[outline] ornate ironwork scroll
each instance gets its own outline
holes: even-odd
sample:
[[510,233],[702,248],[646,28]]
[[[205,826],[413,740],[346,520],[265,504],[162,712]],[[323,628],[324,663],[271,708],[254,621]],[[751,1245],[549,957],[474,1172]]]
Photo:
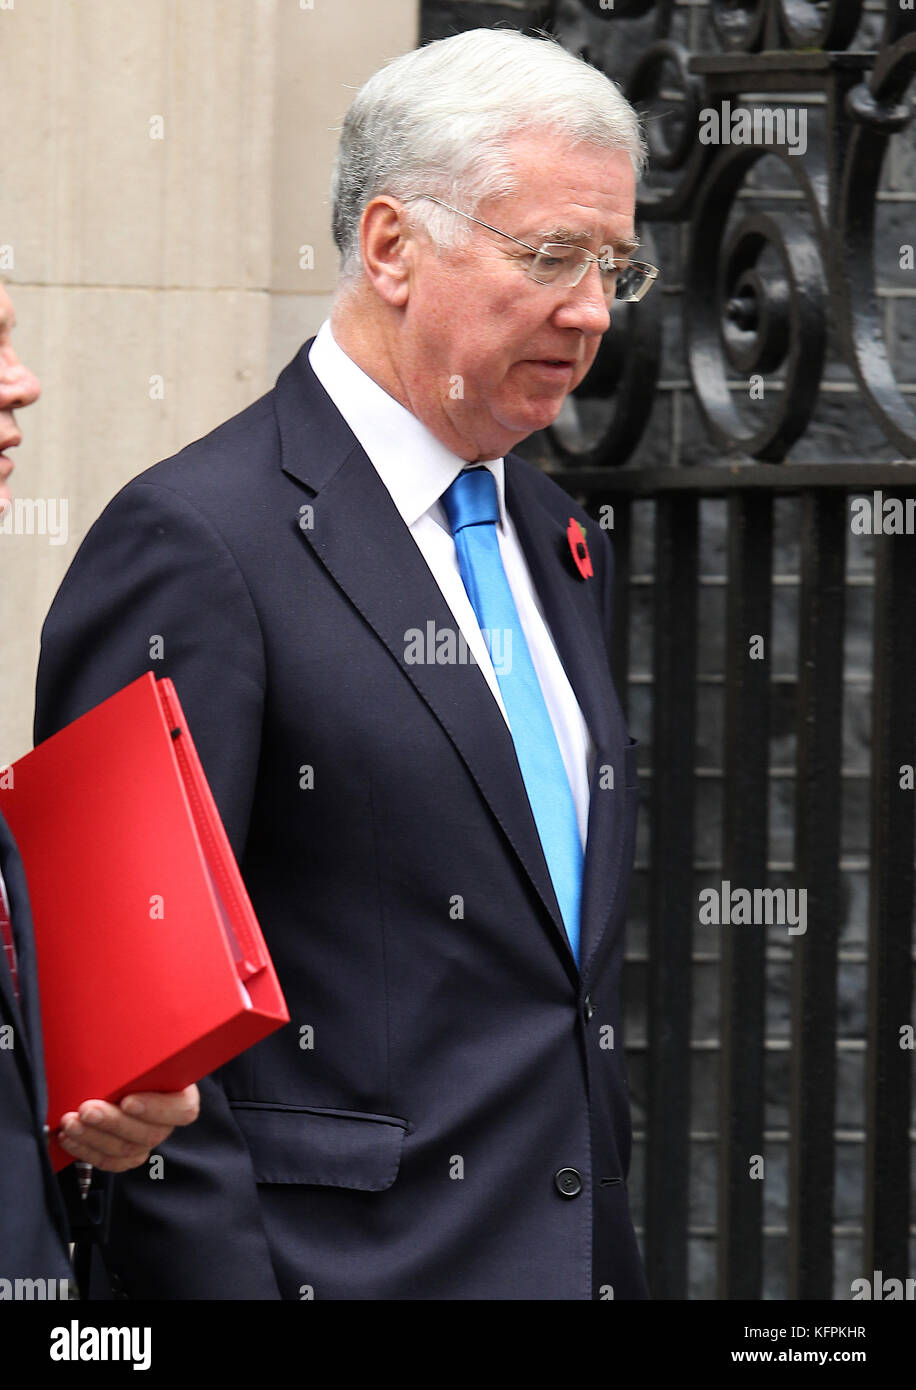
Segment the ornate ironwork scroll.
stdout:
[[[916,456],[916,414],[899,382],[886,344],[875,259],[875,202],[894,139],[912,124],[911,84],[916,73],[916,13],[887,0],[882,33],[862,0],[710,0],[706,25],[721,51],[696,53],[672,38],[674,5],[643,0],[556,0],[552,26],[565,43],[605,67],[644,114],[651,166],[638,203],[641,234],[688,222],[691,234],[681,287],[661,279],[657,292],[614,325],[593,371],[572,398],[549,438],[563,466],[608,468],[624,463],[637,444],[653,410],[661,298],[682,292],[684,357],[708,434],[719,452],[780,463],[808,428],[821,396],[822,371],[829,352],[851,369],[885,438],[907,457]],[[580,28],[587,15],[592,40]]]
[[[597,362],[550,432],[520,446],[612,530],[616,562],[613,668],[640,751],[648,834],[636,860],[623,988],[634,1121],[633,1207],[653,1298],[848,1299],[864,1281],[910,1277],[912,1052],[900,1047],[899,1029],[913,1014],[915,564],[912,527],[883,526],[882,516],[916,501],[916,428],[916,322],[905,322],[916,303],[916,168],[911,93],[916,57],[916,13],[891,0],[880,10],[873,0],[540,0],[457,0],[424,37],[500,20],[532,31],[545,28],[617,80],[642,112],[652,157],[637,211],[645,255],[663,270],[658,287],[640,305],[618,306]],[[794,936],[747,928],[709,934],[697,912],[697,888],[711,884],[784,885],[806,895],[805,929]]]

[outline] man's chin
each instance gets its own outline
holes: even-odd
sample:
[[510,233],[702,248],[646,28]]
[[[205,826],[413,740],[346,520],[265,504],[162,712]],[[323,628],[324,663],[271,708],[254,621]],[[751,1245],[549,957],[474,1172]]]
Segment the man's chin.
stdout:
[[553,393],[548,396],[541,396],[528,400],[523,408],[517,412],[515,424],[519,432],[520,439],[552,425],[558,417],[568,393],[559,394]]
[[485,458],[498,457],[508,452],[524,439],[537,432],[550,426],[557,420],[568,392],[515,399],[500,411],[498,407],[491,412],[491,421],[495,427],[491,435],[484,440],[475,434],[484,447],[478,457]]

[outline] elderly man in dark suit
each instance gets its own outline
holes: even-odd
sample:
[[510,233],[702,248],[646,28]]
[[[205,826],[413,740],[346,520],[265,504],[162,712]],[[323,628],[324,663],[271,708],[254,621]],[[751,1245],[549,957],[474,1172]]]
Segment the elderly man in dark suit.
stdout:
[[[17,1297],[17,1281],[27,1280],[23,1297],[58,1296],[74,1288],[67,1246],[71,1234],[91,1227],[86,1212],[104,1210],[105,1192],[86,1209],[71,1165],[55,1183],[47,1148],[46,1096],[37,972],[27,886],[23,866],[9,828],[0,815],[0,1275],[6,1297]],[[75,1158],[106,1172],[121,1171],[145,1163],[151,1150],[170,1134],[175,1125],[189,1124],[197,1116],[198,1090],[192,1085],[178,1095],[144,1094],[125,1098],[119,1107],[91,1099],[61,1118],[60,1143]],[[18,358],[12,343],[14,312],[8,293],[0,284],[0,513],[12,500],[8,481],[14,465],[6,452],[22,441],[15,413],[37,400],[40,388],[36,377]]]
[[335,176],[333,218],[342,276],[331,319],[283,371],[274,390],[215,432],[133,480],[113,501],[84,542],[44,627],[36,729],[43,737],[143,672],[156,634],[159,672],[174,679],[284,987],[292,1023],[202,1084],[202,1120],[164,1145],[169,1181],[117,1178],[110,1255],[130,1296],[167,1298],[552,1299],[645,1298],[644,1276],[628,1207],[629,1108],[620,1030],[619,974],[637,798],[634,753],[608,669],[614,560],[607,535],[551,481],[509,450],[551,420],[592,364],[614,301],[641,298],[656,272],[634,260],[634,201],[643,148],[635,114],[608,79],[550,42],[484,29],[435,43],[390,63],[360,91],[345,121]]

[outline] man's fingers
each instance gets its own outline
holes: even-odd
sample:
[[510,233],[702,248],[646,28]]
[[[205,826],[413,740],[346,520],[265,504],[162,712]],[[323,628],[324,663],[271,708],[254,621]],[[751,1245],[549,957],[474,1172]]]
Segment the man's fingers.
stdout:
[[149,1156],[150,1148],[146,1143],[134,1144],[114,1138],[102,1132],[94,1132],[77,1120],[61,1127],[57,1137],[58,1141],[68,1154],[105,1171],[123,1171],[145,1163]]
[[121,1102],[121,1108],[125,1115],[132,1115],[149,1125],[164,1125],[171,1129],[178,1125],[193,1125],[200,1112],[200,1092],[193,1084],[180,1091],[165,1093],[161,1091],[140,1091],[132,1095],[125,1095]]
[[57,1137],[65,1151],[73,1157],[88,1163],[99,1170],[109,1172],[123,1172],[142,1165],[149,1159],[149,1150],[123,1145],[124,1151],[121,1155],[113,1155],[94,1145],[90,1145],[83,1139],[69,1139],[62,1134]]
[[61,1119],[59,1140],[67,1153],[106,1171],[120,1172],[147,1162],[150,1152],[167,1139],[175,1126],[193,1123],[199,1112],[199,1094],[197,1086],[192,1084],[180,1093],[139,1093],[124,1098],[119,1107],[100,1100],[84,1101],[77,1112],[68,1112]]
[[98,1100],[83,1103],[77,1116],[65,1116],[61,1125],[64,1135],[105,1154],[115,1157],[125,1156],[132,1151],[148,1151],[163,1141],[171,1132],[172,1126],[152,1123],[125,1114],[117,1107]]
[[192,1124],[199,1115],[200,1100],[198,1088],[192,1083],[181,1092],[175,1093],[152,1092],[131,1094],[121,1101],[120,1108],[125,1114],[136,1117],[146,1123],[164,1126],[170,1128]]

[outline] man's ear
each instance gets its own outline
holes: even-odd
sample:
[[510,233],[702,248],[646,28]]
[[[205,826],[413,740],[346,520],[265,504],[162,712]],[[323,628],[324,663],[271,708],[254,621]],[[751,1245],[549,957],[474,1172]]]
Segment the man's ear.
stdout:
[[360,225],[361,250],[365,276],[381,298],[392,307],[403,307],[407,301],[409,290],[409,272],[414,243],[412,233],[408,226],[404,207],[398,200],[380,194],[368,203],[362,214]]

